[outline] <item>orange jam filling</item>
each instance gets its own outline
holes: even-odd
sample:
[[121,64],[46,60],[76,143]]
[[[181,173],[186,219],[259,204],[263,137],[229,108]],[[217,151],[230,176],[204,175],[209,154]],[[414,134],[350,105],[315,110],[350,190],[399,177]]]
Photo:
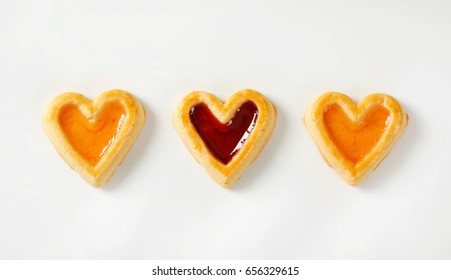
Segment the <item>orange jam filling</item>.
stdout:
[[88,119],[82,114],[77,106],[73,104],[64,105],[60,110],[58,120],[60,126],[68,141],[79,154],[92,165],[95,166],[116,140],[116,137],[122,126],[126,113],[124,106],[118,102],[109,102],[93,117]]
[[363,120],[357,122],[351,121],[338,104],[334,103],[326,107],[323,114],[323,118],[325,126],[331,139],[344,157],[355,164],[367,155],[374,147],[380,139],[390,121],[390,112],[384,107],[380,105],[376,105],[369,109],[363,119]]

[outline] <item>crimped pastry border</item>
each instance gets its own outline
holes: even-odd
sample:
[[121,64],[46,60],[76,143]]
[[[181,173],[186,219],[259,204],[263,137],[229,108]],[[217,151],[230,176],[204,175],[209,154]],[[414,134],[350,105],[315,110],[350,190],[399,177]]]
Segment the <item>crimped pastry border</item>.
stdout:
[[[120,165],[137,137],[144,124],[146,117],[145,110],[138,100],[131,93],[118,89],[104,92],[92,101],[81,94],[73,92],[64,93],[57,96],[51,101],[47,108],[43,117],[43,126],[44,130],[57,150],[68,165],[76,171],[87,182],[93,186],[100,187],[109,181],[118,165]],[[78,154],[67,140],[59,124],[58,119],[60,109],[69,104],[73,104],[77,106],[82,114],[87,118],[95,119],[97,115],[108,102],[119,102],[124,106],[126,113],[122,126],[115,141],[95,166],[90,165],[80,154]]]
[[[320,96],[310,103],[305,112],[304,117],[304,124],[311,135],[324,159],[347,183],[353,186],[357,185],[363,181],[380,163],[384,159],[398,139],[403,134],[408,122],[408,116],[403,110],[401,106],[396,99],[388,95],[380,93],[371,94],[364,97],[357,105],[349,96],[336,92],[329,92]],[[390,113],[390,122],[382,136],[373,149],[361,160],[356,164],[354,164],[342,155],[330,137],[324,124],[323,117],[324,109],[329,105],[334,103],[338,104],[351,121],[360,121],[372,107],[376,105],[380,105],[386,108]]]
[[[228,187],[232,185],[237,181],[247,168],[256,158],[264,147],[269,139],[275,127],[277,116],[277,112],[275,107],[267,98],[257,91],[250,89],[245,89],[239,91],[234,94],[224,103],[214,95],[210,93],[202,91],[196,91],[192,92],[183,98],[179,103],[173,116],[173,122],[176,129],[182,140],[194,157],[206,170],[213,179],[219,184],[224,187]],[[229,163],[226,166],[212,155],[192,124],[189,116],[191,108],[195,105],[201,103],[205,103],[217,119],[222,123],[228,122],[234,115],[239,107],[248,100],[254,102],[258,109],[259,113],[255,127],[249,137],[244,143],[243,147],[238,151]]]

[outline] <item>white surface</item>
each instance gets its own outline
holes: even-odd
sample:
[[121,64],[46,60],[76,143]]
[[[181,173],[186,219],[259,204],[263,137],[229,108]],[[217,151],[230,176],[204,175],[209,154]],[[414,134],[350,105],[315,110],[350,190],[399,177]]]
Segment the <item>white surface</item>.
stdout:
[[[451,91],[451,1],[231,1],[123,1],[122,5],[106,1],[1,1],[0,6],[0,73],[2,89],[0,107],[2,130],[0,141],[0,258],[144,258],[161,259],[184,258],[231,259],[254,258],[348,259],[375,258],[451,258],[451,185],[449,176],[451,157],[450,95]],[[207,90],[224,99],[242,88],[254,88],[265,94],[278,107],[279,117],[275,133],[261,155],[232,189],[223,189],[215,184],[191,156],[179,138],[171,122],[173,110],[181,97],[193,90]],[[64,163],[41,129],[41,116],[48,102],[57,94],[67,91],[81,92],[91,98],[113,87],[124,89],[135,94],[145,105],[149,116],[146,125],[131,151],[109,184],[103,189],[92,188]],[[344,92],[357,100],[372,92],[388,92],[400,101],[411,118],[406,132],[383,163],[359,188],[350,188],[324,162],[300,120],[306,106],[315,97],[329,90]]]

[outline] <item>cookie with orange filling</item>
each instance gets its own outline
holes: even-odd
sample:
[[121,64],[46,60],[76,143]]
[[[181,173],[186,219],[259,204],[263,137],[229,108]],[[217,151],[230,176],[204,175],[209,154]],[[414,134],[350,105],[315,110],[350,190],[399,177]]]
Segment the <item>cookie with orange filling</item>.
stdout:
[[138,135],[145,121],[145,112],[143,107],[133,95],[123,90],[110,90],[102,94],[92,101],[80,94],[71,92],[62,94],[54,98],[50,103],[43,117],[43,128],[53,144],[62,157],[85,181],[94,186],[101,186],[108,182],[118,165],[122,162]]
[[229,187],[237,181],[251,163],[255,160],[270,138],[275,127],[277,115],[275,106],[264,96],[255,90],[245,89],[234,94],[224,103],[212,94],[201,91],[192,92],[182,99],[175,112],[173,118],[174,125],[181,138],[194,157],[217,183],[224,187]]
[[320,152],[328,164],[337,171],[346,182],[351,185],[357,185],[373,171],[387,155],[395,143],[403,133],[408,123],[408,117],[397,100],[387,94],[371,94],[362,99],[358,104],[354,103],[351,98],[343,94],[335,92],[329,92],[318,97],[308,106],[304,116],[305,125],[315,142]]

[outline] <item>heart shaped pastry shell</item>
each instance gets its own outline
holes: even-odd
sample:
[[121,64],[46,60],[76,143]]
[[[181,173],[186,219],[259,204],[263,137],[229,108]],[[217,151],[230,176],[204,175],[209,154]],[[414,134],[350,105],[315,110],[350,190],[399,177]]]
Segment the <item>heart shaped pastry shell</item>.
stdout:
[[[350,185],[357,185],[369,175],[380,163],[384,159],[400,136],[403,134],[408,122],[408,116],[403,110],[399,103],[391,96],[384,94],[372,94],[365,97],[356,105],[351,98],[343,94],[335,92],[330,92],[322,95],[316,99],[308,106],[304,116],[304,121],[305,125],[315,142],[320,152],[328,164]],[[376,105],[380,105],[389,111],[389,120],[380,138],[369,152],[364,156],[358,162],[354,163],[343,155],[332,140],[325,126],[324,119],[324,112],[327,106],[332,104],[336,104],[340,106],[347,117],[354,122],[359,122],[365,117],[367,112]]]
[[[276,109],[267,98],[255,90],[247,89],[238,92],[233,95],[224,103],[212,94],[201,91],[196,91],[189,94],[180,102],[173,117],[174,125],[184,143],[197,161],[202,165],[213,179],[219,184],[224,187],[232,186],[240,177],[246,169],[257,157],[269,139],[275,127],[277,115]],[[258,117],[255,126],[249,136],[240,149],[226,165],[220,162],[209,150],[197,132],[190,119],[190,109],[197,104],[202,103],[206,104],[212,113],[221,123],[225,124],[233,117],[240,106],[247,101],[252,101],[256,106],[258,110]]]
[[[108,182],[118,165],[120,165],[137,137],[145,121],[145,112],[143,107],[133,95],[123,90],[110,90],[102,94],[92,101],[78,93],[69,92],[60,95],[54,98],[49,105],[43,117],[43,127],[51,141],[64,160],[87,182],[96,187],[101,186]],[[119,102],[125,110],[125,116],[122,121],[121,128],[114,137],[114,141],[100,159],[95,165],[89,163],[83,156],[79,154],[69,142],[59,123],[60,110],[65,106],[71,104],[75,105],[88,121],[95,121],[97,116],[104,106],[111,102]]]

